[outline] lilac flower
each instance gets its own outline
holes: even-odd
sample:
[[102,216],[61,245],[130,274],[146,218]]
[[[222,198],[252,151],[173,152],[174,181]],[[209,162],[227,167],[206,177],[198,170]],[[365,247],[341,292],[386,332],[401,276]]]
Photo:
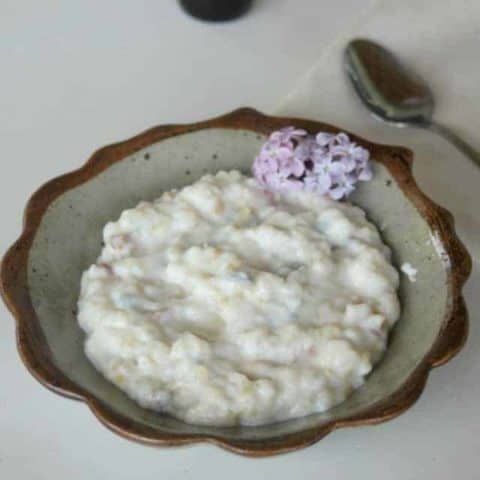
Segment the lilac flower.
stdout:
[[293,147],[294,146],[292,142],[300,142],[301,138],[307,135],[306,130],[298,129],[292,126],[273,132],[269,137],[269,141],[275,142],[279,144]]
[[318,146],[313,136],[305,136],[302,140],[296,147],[294,151],[294,155],[297,160],[302,162],[306,165],[307,169],[311,169],[313,166],[313,160],[314,153]]
[[319,132],[315,137],[316,143],[321,147],[328,148],[333,140],[335,139],[335,135],[330,133],[324,132]]
[[314,191],[322,195],[328,194],[334,183],[335,178],[341,176],[344,172],[340,162],[334,161],[332,157],[329,153],[321,155],[316,154],[312,170],[306,175],[304,180],[305,184],[305,190]]
[[275,190],[298,190],[304,186],[300,180],[303,175],[305,170],[305,163],[294,155],[295,148],[301,138],[306,132],[292,127],[288,127],[279,131],[273,133],[262,147],[252,166],[254,175],[262,186]]
[[267,176],[267,183],[271,190],[276,191],[283,192],[292,191],[296,191],[303,190],[304,186],[302,181],[293,177],[291,178],[286,177],[282,177],[271,174]]
[[262,147],[253,164],[252,170],[254,175],[262,187],[275,191],[305,190],[315,192],[321,195],[327,195],[336,200],[346,197],[354,190],[357,182],[370,180],[373,176],[369,160],[369,152],[350,140],[346,133],[333,134],[320,131],[316,136],[308,135],[306,131],[292,127],[288,127],[272,133],[267,141]]
[[342,172],[332,176],[332,187],[329,192],[329,196],[334,200],[338,200],[342,198],[347,197],[354,191],[357,180],[355,174]]
[[372,179],[373,177],[373,172],[371,168],[371,165],[367,161],[364,165],[358,166],[357,165],[357,170],[358,180],[363,181],[368,181]]
[[275,142],[268,140],[262,147],[253,164],[253,170],[256,177],[261,181],[264,176],[271,173],[280,173],[280,162],[287,159],[291,156],[292,152],[291,148],[281,146]]

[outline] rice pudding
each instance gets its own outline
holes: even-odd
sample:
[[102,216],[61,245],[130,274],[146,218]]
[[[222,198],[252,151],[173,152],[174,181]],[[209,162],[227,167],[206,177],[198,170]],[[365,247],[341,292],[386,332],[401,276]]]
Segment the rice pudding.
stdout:
[[399,317],[398,273],[391,263],[389,249],[361,209],[347,202],[340,202],[305,191],[274,193],[264,191],[255,180],[233,171],[208,175],[180,190],[167,192],[153,202],[141,202],[137,207],[123,212],[118,220],[104,227],[104,246],[97,262],[83,274],[77,319],[86,334],[85,353],[100,372],[143,407],[170,414],[189,423],[220,426],[265,424],[326,410],[339,403],[360,386],[386,348],[388,332]]

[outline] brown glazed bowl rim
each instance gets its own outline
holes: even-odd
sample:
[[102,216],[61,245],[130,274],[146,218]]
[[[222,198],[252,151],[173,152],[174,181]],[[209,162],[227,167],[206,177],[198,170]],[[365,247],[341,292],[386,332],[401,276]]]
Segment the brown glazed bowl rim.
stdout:
[[405,382],[396,392],[361,411],[341,420],[332,420],[322,425],[268,440],[230,439],[212,434],[177,434],[160,431],[147,425],[137,423],[119,414],[67,377],[55,364],[31,303],[27,280],[27,265],[30,248],[42,218],[50,204],[63,193],[91,179],[120,160],[152,144],[174,136],[205,129],[240,129],[265,134],[288,125],[293,125],[311,131],[339,132],[338,128],[318,122],[304,119],[267,116],[249,108],[242,108],[216,118],[194,124],[157,126],[125,141],[100,148],[81,168],[51,180],[34,193],[27,205],[24,216],[23,232],[3,257],[0,276],[0,290],[6,304],[16,320],[17,345],[22,359],[30,373],[44,385],[58,394],[84,401],[101,422],[113,431],[129,439],[152,445],[173,446],[205,442],[216,444],[233,452],[253,456],[266,456],[298,449],[316,442],[332,431],[341,427],[374,424],[393,418],[412,406],[423,391],[430,370],[448,361],[462,348],[468,333],[467,311],[461,290],[471,271],[471,258],[456,235],[452,216],[448,211],[434,203],[419,190],[412,175],[412,152],[402,147],[379,145],[350,134],[353,139],[371,151],[373,157],[387,168],[404,194],[427,222],[442,248],[442,255],[446,266],[449,298],[448,310],[438,335],[431,348]]

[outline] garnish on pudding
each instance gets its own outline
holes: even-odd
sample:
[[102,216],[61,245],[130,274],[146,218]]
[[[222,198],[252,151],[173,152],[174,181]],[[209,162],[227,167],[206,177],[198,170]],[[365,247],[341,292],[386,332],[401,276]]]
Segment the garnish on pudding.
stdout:
[[320,132],[315,135],[309,135],[306,131],[292,126],[272,133],[254,161],[252,169],[255,177],[261,185],[274,191],[303,190],[314,192],[323,195],[327,195],[336,200],[346,197],[353,191],[358,181],[369,181],[372,177],[372,171],[369,161],[370,155],[368,151],[350,140],[347,134],[343,133],[335,134]]

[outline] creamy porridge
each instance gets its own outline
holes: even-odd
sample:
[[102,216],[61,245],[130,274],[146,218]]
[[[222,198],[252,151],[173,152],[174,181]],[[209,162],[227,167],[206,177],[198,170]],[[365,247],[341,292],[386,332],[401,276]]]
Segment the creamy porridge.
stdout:
[[364,379],[385,350],[388,332],[399,316],[398,274],[378,233],[360,208],[303,191],[280,194],[265,193],[254,180],[234,171],[208,175],[182,190],[168,192],[152,203],[142,202],[137,207],[123,212],[118,221],[107,224],[104,230],[105,245],[97,262],[83,274],[79,304],[79,323],[86,333],[85,352],[97,369],[142,406],[170,414],[191,423],[212,425],[263,424],[323,411],[343,401]]

